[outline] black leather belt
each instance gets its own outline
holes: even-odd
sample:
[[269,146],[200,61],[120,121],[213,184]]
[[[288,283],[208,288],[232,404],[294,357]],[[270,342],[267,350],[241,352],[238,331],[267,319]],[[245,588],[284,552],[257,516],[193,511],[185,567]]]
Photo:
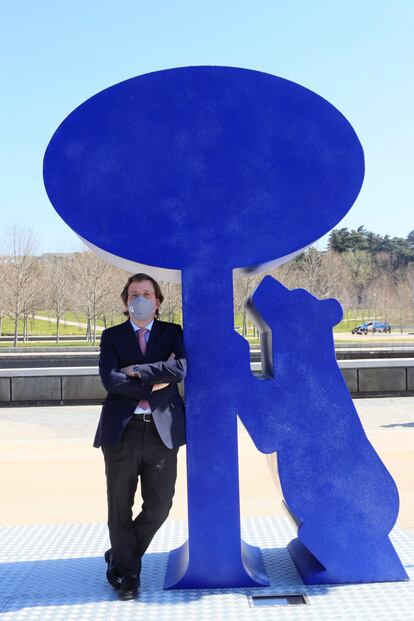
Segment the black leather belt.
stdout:
[[153,417],[151,413],[135,413],[134,412],[133,417],[135,420],[141,420],[144,422],[148,423],[153,421]]

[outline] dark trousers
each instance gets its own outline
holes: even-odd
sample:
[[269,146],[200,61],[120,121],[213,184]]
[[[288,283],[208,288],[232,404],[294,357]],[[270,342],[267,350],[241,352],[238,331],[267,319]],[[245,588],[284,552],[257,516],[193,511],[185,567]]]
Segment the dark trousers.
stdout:
[[[134,416],[125,429],[120,440],[116,445],[101,447],[104,455],[107,486],[108,512],[108,525],[114,563],[119,572],[125,576],[140,574],[142,557],[155,534],[169,514],[175,489],[178,448],[170,449],[164,445],[153,422],[146,422]],[[133,521],[132,511],[138,480],[140,478],[142,501],[142,510]]]

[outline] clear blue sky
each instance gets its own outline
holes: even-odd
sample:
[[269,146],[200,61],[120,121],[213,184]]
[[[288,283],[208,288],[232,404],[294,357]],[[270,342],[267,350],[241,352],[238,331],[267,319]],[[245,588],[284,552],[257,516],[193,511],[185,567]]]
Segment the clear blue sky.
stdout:
[[0,10],[0,39],[2,66],[0,185],[0,239],[13,224],[33,226],[39,240],[39,251],[67,251],[79,246],[77,237],[55,213],[46,196],[42,181],[42,160],[47,143],[62,120],[84,100],[110,85],[139,74],[170,67],[203,64],[237,66],[261,70],[293,80],[313,90],[333,103],[352,123],[364,147],[366,158],[366,176],[363,189],[351,212],[338,226],[357,227],[362,224],[378,233],[405,237],[414,227],[414,214],[412,197],[414,126],[413,68],[414,64],[414,0],[408,0],[228,0],[134,0],[23,0],[19,2],[2,2]]

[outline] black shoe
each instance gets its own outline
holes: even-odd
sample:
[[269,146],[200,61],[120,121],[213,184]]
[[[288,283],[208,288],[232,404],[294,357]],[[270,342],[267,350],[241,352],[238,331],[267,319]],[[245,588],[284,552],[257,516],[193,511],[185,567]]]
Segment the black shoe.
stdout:
[[137,596],[139,591],[138,578],[137,576],[127,576],[123,577],[121,585],[118,592],[119,594],[119,598],[124,601],[129,600],[135,599]]
[[104,557],[106,562],[108,566],[107,568],[106,575],[108,581],[114,589],[119,589],[122,583],[122,575],[118,571],[113,563],[113,556],[111,550],[106,550]]

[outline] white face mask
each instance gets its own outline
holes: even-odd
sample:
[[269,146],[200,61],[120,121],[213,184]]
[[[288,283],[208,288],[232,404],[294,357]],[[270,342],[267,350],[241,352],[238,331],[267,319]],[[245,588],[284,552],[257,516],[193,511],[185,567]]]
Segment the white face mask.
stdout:
[[131,301],[128,306],[128,310],[132,318],[140,321],[144,321],[153,317],[156,309],[155,303],[151,300],[142,296],[138,296]]

